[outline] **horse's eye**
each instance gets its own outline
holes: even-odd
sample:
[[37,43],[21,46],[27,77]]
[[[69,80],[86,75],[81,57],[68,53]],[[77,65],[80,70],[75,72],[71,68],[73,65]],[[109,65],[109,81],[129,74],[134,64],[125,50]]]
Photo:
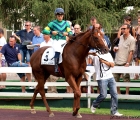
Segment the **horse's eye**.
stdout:
[[98,37],[94,37],[94,38],[97,42],[98,38]]

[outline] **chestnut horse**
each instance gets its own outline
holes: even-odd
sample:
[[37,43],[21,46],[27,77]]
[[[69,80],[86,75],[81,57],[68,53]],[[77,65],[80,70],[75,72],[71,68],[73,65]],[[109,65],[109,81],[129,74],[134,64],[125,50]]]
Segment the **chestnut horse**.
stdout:
[[61,74],[57,73],[54,72],[54,66],[52,65],[41,65],[41,59],[43,52],[49,47],[43,47],[36,51],[31,57],[30,63],[32,68],[32,72],[34,76],[38,83],[34,92],[34,94],[30,103],[31,109],[31,113],[36,113],[35,109],[34,108],[34,102],[36,98],[37,93],[41,93],[40,94],[44,103],[46,107],[47,112],[49,112],[49,117],[53,117],[54,115],[49,106],[46,100],[44,86],[45,83],[47,78],[51,75],[57,76],[60,77],[64,77],[65,79],[73,90],[74,94],[73,114],[73,116],[77,116],[75,117],[79,118],[83,117],[78,113],[78,111],[80,108],[80,100],[81,92],[79,88],[82,78],[83,73],[85,72],[86,66],[86,58],[90,49],[92,48],[96,48],[98,50],[103,53],[107,53],[108,52],[108,48],[105,45],[103,41],[103,37],[101,34],[101,32],[93,27],[93,29],[79,34],[76,36],[72,37],[71,36],[69,41],[64,48],[62,56],[63,60],[61,64],[59,64],[59,67],[61,71]]

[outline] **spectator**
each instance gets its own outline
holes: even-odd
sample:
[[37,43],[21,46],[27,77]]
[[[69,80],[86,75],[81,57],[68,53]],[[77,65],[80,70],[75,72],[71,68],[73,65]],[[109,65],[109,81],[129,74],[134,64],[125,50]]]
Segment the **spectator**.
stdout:
[[55,73],[56,73],[60,72],[58,70],[58,63],[61,50],[61,45],[65,43],[66,43],[66,36],[71,35],[72,35],[72,31],[71,31],[69,23],[64,20],[63,21],[64,14],[64,10],[61,8],[56,8],[55,12],[56,20],[54,20],[47,25],[48,26],[44,28],[53,35],[51,35],[51,36],[53,40],[53,47],[55,50],[55,54],[54,58],[55,64]]
[[[21,60],[21,55],[19,50],[19,46],[20,45],[16,44],[16,38],[14,36],[10,36],[9,41],[9,43],[4,45],[2,48],[0,55],[0,61],[2,57],[2,53],[4,55],[8,65],[8,67],[28,67],[29,65],[25,63],[22,63]],[[23,73],[17,73],[20,78],[20,79],[23,83],[25,80],[25,74]],[[27,92],[25,90],[25,86],[22,86],[22,91],[23,93]]]
[[97,25],[97,20],[93,15],[90,20],[90,22],[91,26],[87,29],[92,29],[93,25],[94,27],[96,23]]
[[[0,28],[0,52],[2,48],[6,43],[7,43],[5,38],[4,37],[4,33],[3,29]],[[6,67],[6,61],[4,55],[2,55],[1,60],[1,67]],[[1,73],[0,77],[0,81],[6,81],[6,73]],[[5,88],[5,85],[1,85],[0,88],[1,89]]]
[[[132,21],[130,16],[125,16],[124,19],[124,24],[129,24],[130,26],[130,31],[129,31],[131,35],[135,38],[135,30],[133,26],[132,28],[131,21]],[[113,39],[114,46],[117,47],[119,43],[120,37],[123,33],[123,29],[122,31],[120,26],[116,39],[115,37],[114,41]],[[112,53],[112,54],[114,57],[115,59],[115,54],[113,50]]]
[[[44,42],[43,41],[40,45],[40,47],[48,46],[52,46],[53,45],[53,41],[50,36],[50,32],[46,31],[48,30],[44,30],[43,29],[42,34],[43,32]],[[55,82],[60,78],[52,75],[50,75],[48,79],[47,78],[46,82]],[[48,88],[47,92],[50,93],[57,93],[57,91],[56,86],[48,86]]]
[[70,27],[71,30],[74,35],[74,27],[72,26],[72,22],[68,20],[66,21],[69,23]]
[[[79,24],[75,24],[74,27],[74,32],[73,36],[74,36],[80,33],[81,31],[81,26]],[[73,91],[71,87],[69,86],[66,87],[66,92],[69,93],[73,93]]]
[[48,32],[48,31],[44,29],[42,32],[43,33],[43,37],[44,41],[40,44],[40,48],[46,46],[52,46],[53,44],[53,39],[51,37],[50,32]]
[[[134,37],[130,34],[130,25],[128,24],[123,24],[121,28],[122,31],[123,29],[123,35],[120,36],[120,40],[119,43],[118,48],[116,47],[115,46],[113,50],[116,52],[115,63],[116,66],[122,66],[129,67],[130,63],[131,65],[133,55],[135,48],[135,41]],[[124,81],[126,82],[130,82],[130,76],[127,72],[126,74],[122,76]],[[117,83],[118,81],[119,83],[121,73],[114,73],[114,77]],[[121,94],[120,88],[118,86],[117,88],[118,94]],[[126,87],[126,94],[129,94],[129,87]]]
[[[100,105],[101,102],[106,98],[107,94],[107,88],[108,86],[111,97],[111,115],[116,116],[121,116],[124,114],[120,114],[118,111],[118,100],[116,86],[115,80],[112,74],[111,70],[106,71],[107,68],[108,70],[108,67],[114,67],[114,64],[113,59],[110,53],[104,54],[98,54],[98,56],[96,56],[96,52],[94,57],[93,55],[93,62],[95,66],[96,75],[96,79],[99,87],[100,93],[100,94],[92,103],[91,108],[91,112],[94,113],[95,113],[96,108]],[[104,74],[101,74],[101,70],[102,72]],[[100,65],[101,64],[103,65]],[[100,66],[102,67],[99,67]]]
[[[140,52],[140,17],[138,17],[138,26],[136,28],[136,49],[134,54],[135,66],[139,66]],[[135,75],[134,79],[137,79],[135,80],[139,79],[139,77],[138,73],[136,74]]]
[[40,26],[35,26],[33,29],[35,35],[32,40],[32,44],[34,45],[35,44],[38,46],[34,47],[33,53],[34,52],[40,48],[40,44],[44,41],[43,34],[42,35]]
[[[30,21],[26,21],[25,24],[25,29],[19,31],[14,34],[14,36],[18,39],[19,39],[21,44],[20,45],[20,51],[22,58],[22,62],[26,62],[30,67],[30,57],[32,53],[32,50],[28,50],[26,45],[31,44],[32,44],[32,40],[34,35],[33,31],[31,29],[31,22]],[[33,81],[31,79],[31,74],[27,74],[27,78],[29,82]],[[34,89],[34,88],[30,86],[29,89]]]
[[73,33],[74,36],[80,33],[81,31],[81,26],[79,24],[75,24],[74,27],[74,35]]
[[[131,35],[135,38],[136,37],[135,34],[135,29],[136,28],[132,27],[131,22],[131,17],[129,16],[125,16],[124,19],[124,24],[129,24],[130,26],[130,31],[129,31]],[[114,41],[113,41],[115,46],[118,46],[120,37],[123,33],[123,31],[120,26],[117,36],[117,39],[116,37]]]

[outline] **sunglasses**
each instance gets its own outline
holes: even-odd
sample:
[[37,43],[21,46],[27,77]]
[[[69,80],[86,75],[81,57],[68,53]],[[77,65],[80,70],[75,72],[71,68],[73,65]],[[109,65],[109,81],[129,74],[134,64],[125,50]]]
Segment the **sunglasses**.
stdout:
[[126,28],[121,28],[121,30],[124,30],[128,28]]
[[79,28],[73,28],[76,29],[81,29]]
[[27,26],[31,26],[29,25],[24,25]]

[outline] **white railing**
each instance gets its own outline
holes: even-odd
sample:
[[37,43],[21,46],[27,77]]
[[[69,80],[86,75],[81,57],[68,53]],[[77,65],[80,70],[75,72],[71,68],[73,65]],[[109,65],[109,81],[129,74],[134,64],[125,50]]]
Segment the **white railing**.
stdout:
[[[89,86],[98,86],[97,83],[98,82],[93,82],[91,81],[91,77],[95,71],[93,66],[87,66],[87,70],[90,70],[90,72],[86,72],[86,73],[88,76],[88,81],[81,82],[81,86],[88,86],[88,93],[83,93],[82,92],[81,97],[85,97],[88,98],[88,108],[90,108],[90,104],[91,100],[92,97],[96,97],[100,94],[91,94],[91,87]],[[1,67],[0,69],[0,73],[25,73],[26,70],[26,73],[32,73],[32,71],[31,67]],[[113,67],[115,68],[111,68],[112,72],[115,73],[140,73],[140,66],[132,66],[128,67],[118,66]],[[0,82],[0,85],[13,86],[36,86],[37,84],[37,82]],[[29,93],[11,92],[0,92],[0,96],[9,96],[26,97],[32,97],[33,95],[33,93]],[[70,97],[74,97],[73,93],[46,93],[46,97],[66,97],[64,98]],[[117,84],[115,85],[122,87],[140,87],[140,83],[127,83],[117,82]],[[45,86],[69,86],[67,82],[47,82],[46,81]],[[136,99],[140,100],[140,96],[138,95],[118,95],[118,98],[121,99]],[[107,98],[110,98],[110,96],[108,93]],[[37,96],[37,97],[41,97],[39,93]]]

